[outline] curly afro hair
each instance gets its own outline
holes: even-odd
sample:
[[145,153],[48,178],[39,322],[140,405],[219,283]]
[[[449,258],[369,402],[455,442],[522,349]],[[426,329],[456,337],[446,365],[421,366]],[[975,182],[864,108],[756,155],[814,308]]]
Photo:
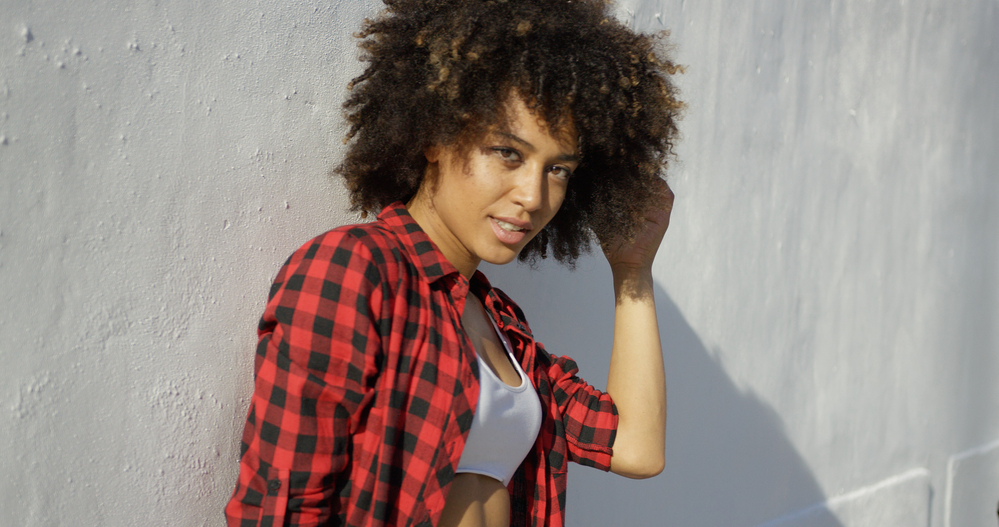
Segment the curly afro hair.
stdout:
[[657,196],[650,190],[666,167],[678,134],[676,123],[683,106],[669,77],[681,69],[666,56],[665,33],[650,35],[636,33],[611,16],[605,0],[386,0],[387,9],[373,20],[367,20],[358,36],[368,68],[350,83],[351,94],[344,106],[349,125],[347,154],[335,172],[345,178],[354,210],[373,213],[393,202],[410,200],[421,184],[427,163],[424,153],[429,146],[468,144],[505,119],[505,103],[512,94],[519,95],[537,115],[550,124],[553,132],[570,122],[578,133],[581,164],[574,173],[561,208],[552,221],[525,247],[518,258],[532,262],[550,256],[571,266],[595,236],[603,241],[615,235],[634,236],[643,212]]

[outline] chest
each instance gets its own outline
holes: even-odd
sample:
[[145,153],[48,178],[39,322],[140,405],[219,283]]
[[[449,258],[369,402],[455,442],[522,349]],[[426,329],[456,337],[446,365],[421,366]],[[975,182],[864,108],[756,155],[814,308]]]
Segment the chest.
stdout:
[[[354,436],[355,473],[372,478],[370,485],[399,487],[431,511],[443,509],[446,492],[461,458],[479,401],[480,377],[486,373],[476,359],[476,339],[494,363],[508,365],[513,376],[518,375],[509,360],[498,352],[506,354],[498,340],[487,343],[497,332],[486,318],[477,326],[462,321],[462,311],[449,288],[424,287],[403,290],[383,298],[379,326],[381,356],[377,362],[379,372],[364,372],[364,377],[372,380],[371,390],[372,398],[361,421],[362,433]],[[546,372],[536,367],[535,346],[532,336],[511,310],[494,303],[484,309],[487,316],[496,315],[497,324],[509,338],[512,352],[539,393],[542,410],[542,428],[554,429],[540,435],[532,460],[547,452],[564,450],[553,444],[557,419],[552,418],[556,409]],[[373,472],[367,468],[387,465],[406,469]],[[526,470],[529,475],[548,466],[542,462],[539,468]]]
[[[519,384],[520,379],[496,332],[496,328],[504,329],[510,343],[512,353],[535,386],[541,387],[539,372],[533,370],[534,342],[526,328],[494,301],[486,305],[460,287],[442,280],[433,285],[425,282],[405,284],[383,299],[379,333],[382,339],[378,373],[367,377],[375,380],[373,408],[385,425],[420,430],[421,435],[440,433],[446,442],[466,433],[478,401],[480,365],[476,359],[476,351],[502,381],[511,385]],[[495,316],[497,327],[486,318]],[[540,394],[544,406],[546,394]]]

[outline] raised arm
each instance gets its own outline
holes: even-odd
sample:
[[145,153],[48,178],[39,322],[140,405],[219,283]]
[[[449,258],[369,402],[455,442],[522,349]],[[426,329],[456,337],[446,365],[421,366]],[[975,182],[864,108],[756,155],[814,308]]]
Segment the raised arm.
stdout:
[[668,225],[674,195],[663,180],[659,191],[662,195],[659,207],[646,213],[645,225],[635,240],[629,243],[614,240],[601,244],[612,270],[616,303],[614,336],[607,388],[618,410],[619,422],[611,460],[611,471],[630,478],[647,478],[658,474],[664,469],[665,428],[667,403],[663,359],[654,299],[654,286],[651,269],[654,258]]

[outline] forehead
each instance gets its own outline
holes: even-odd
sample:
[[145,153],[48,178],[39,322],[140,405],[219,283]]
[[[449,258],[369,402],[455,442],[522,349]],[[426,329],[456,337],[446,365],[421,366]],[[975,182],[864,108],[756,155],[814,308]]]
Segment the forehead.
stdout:
[[489,127],[488,132],[514,136],[532,143],[536,141],[549,141],[555,143],[562,149],[574,154],[578,148],[578,134],[571,118],[567,117],[554,124],[548,122],[536,110],[532,108],[519,96],[511,96],[502,107],[500,121],[493,126]]

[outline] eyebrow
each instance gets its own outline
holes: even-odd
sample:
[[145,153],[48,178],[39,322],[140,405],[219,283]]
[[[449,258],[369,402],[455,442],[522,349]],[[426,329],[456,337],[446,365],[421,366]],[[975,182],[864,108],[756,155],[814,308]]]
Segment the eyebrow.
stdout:
[[[501,131],[495,131],[494,133],[501,136],[523,145],[532,150],[532,151],[537,149],[529,142],[512,133]],[[566,162],[578,162],[580,157],[576,154],[566,154],[564,153],[557,156],[558,160]]]

